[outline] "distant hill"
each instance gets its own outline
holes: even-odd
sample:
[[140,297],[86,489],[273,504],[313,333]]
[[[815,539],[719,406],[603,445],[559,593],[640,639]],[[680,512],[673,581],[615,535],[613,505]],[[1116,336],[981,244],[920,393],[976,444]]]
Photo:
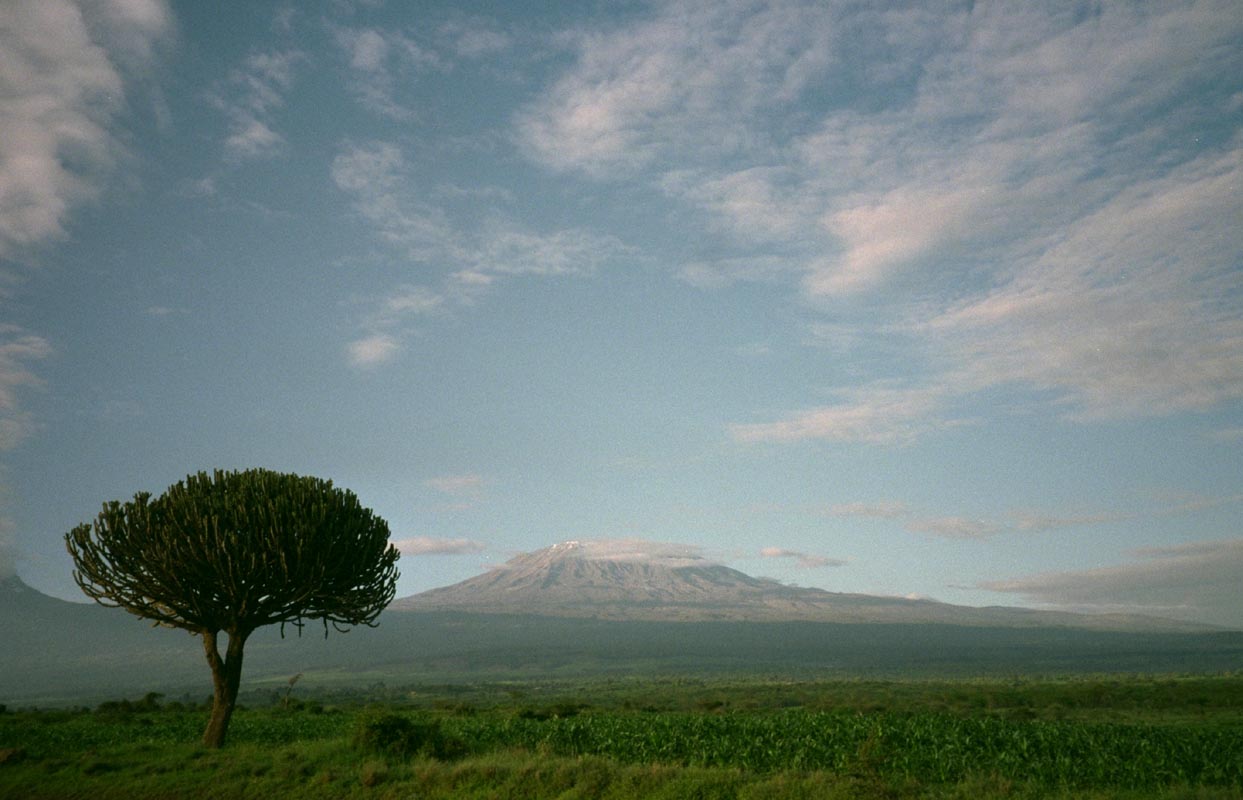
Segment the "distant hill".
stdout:
[[[368,686],[384,680],[389,686],[603,676],[714,674],[826,678],[830,676],[921,677],[1128,672],[1210,672],[1237,669],[1243,662],[1243,633],[1108,629],[1113,623],[1010,609],[968,609],[931,602],[841,594],[788,587],[693,558],[593,558],[591,546],[548,548],[459,585],[401,600],[381,615],[378,626],[325,636],[315,622],[299,637],[289,629],[284,640],[275,625],[258,630],[247,644],[243,691],[283,688],[292,675],[306,673],[301,686]],[[50,598],[13,577],[0,582],[0,703],[12,706],[87,703],[156,691],[202,701],[212,691],[201,639],[179,630],[157,628],[121,610]],[[470,610],[453,606],[464,594],[473,601]],[[1078,625],[1046,622],[1066,618]]]
[[80,691],[118,691],[155,682],[192,678],[200,671],[207,675],[201,641],[181,631],[151,629],[152,625],[118,609],[109,609],[93,603],[74,603],[46,596],[14,576],[0,580],[0,693],[0,703],[7,697],[59,696]]
[[1135,615],[1089,615],[1005,607],[969,607],[928,600],[832,592],[820,589],[788,586],[773,580],[758,578],[685,552],[659,555],[628,553],[615,547],[571,541],[514,557],[505,564],[468,580],[396,600],[390,608],[397,611],[452,611],[594,618],[608,620],[686,621],[809,621],[843,623],[931,623],[970,626],[1009,627],[1068,627],[1099,630],[1162,632],[1204,632],[1218,629],[1206,625]]

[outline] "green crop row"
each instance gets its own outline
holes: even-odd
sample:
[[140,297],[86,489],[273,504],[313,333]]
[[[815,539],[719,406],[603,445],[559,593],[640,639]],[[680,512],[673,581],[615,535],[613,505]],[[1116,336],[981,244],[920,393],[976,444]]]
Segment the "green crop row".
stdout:
[[738,768],[761,773],[792,769],[882,774],[931,782],[954,782],[981,771],[1052,786],[1140,787],[1172,784],[1243,785],[1243,730],[1108,724],[1020,721],[935,714],[848,714],[797,710],[768,714],[596,713],[549,720],[513,718],[455,720],[455,733],[478,748],[545,748],[562,755],[602,755],[628,763],[652,763]]

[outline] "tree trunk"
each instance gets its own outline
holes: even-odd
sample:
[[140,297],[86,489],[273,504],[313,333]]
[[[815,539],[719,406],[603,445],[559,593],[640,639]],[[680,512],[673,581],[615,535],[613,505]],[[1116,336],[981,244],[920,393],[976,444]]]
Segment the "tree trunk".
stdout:
[[204,649],[212,672],[214,692],[211,716],[203,736],[203,745],[210,748],[220,748],[224,743],[228,726],[235,706],[240,681],[246,633],[228,632],[228,643],[226,653],[222,660],[217,647],[217,631],[203,632]]

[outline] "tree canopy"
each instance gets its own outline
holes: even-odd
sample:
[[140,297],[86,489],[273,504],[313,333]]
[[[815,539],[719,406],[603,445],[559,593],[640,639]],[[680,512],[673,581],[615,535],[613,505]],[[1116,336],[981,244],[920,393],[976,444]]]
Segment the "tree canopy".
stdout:
[[[81,524],[65,535],[67,547],[75,563],[74,578],[85,594],[104,605],[118,607],[161,625],[180,628],[202,636],[216,687],[215,707],[204,743],[220,746],[235,701],[245,639],[257,628],[273,624],[303,626],[307,620],[322,620],[326,637],[330,624],[340,630],[353,625],[372,625],[395,595],[398,552],[389,542],[389,526],[348,491],[335,488],[329,480],[257,469],[190,475],[153,500],[149,493],[137,493],[130,502],[109,501],[92,523]],[[220,631],[229,635],[228,651],[222,659],[215,643]]]

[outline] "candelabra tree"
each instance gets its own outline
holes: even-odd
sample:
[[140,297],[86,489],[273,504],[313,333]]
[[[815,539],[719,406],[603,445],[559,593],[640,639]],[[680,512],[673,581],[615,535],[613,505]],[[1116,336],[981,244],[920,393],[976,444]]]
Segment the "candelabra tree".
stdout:
[[[351,491],[334,488],[331,481],[258,469],[191,475],[154,500],[149,493],[137,493],[130,502],[108,501],[93,522],[80,525],[65,535],[66,545],[75,565],[74,578],[84,593],[102,605],[122,608],[157,625],[184,629],[201,637],[214,682],[213,706],[202,743],[219,748],[224,742],[239,688],[245,642],[258,627],[274,624],[295,626],[300,634],[307,621],[321,620],[327,637],[330,626],[341,632],[354,625],[375,626],[379,614],[395,596],[398,552],[389,542],[388,523],[363,506]],[[223,656],[217,641],[222,632],[228,639]]]

